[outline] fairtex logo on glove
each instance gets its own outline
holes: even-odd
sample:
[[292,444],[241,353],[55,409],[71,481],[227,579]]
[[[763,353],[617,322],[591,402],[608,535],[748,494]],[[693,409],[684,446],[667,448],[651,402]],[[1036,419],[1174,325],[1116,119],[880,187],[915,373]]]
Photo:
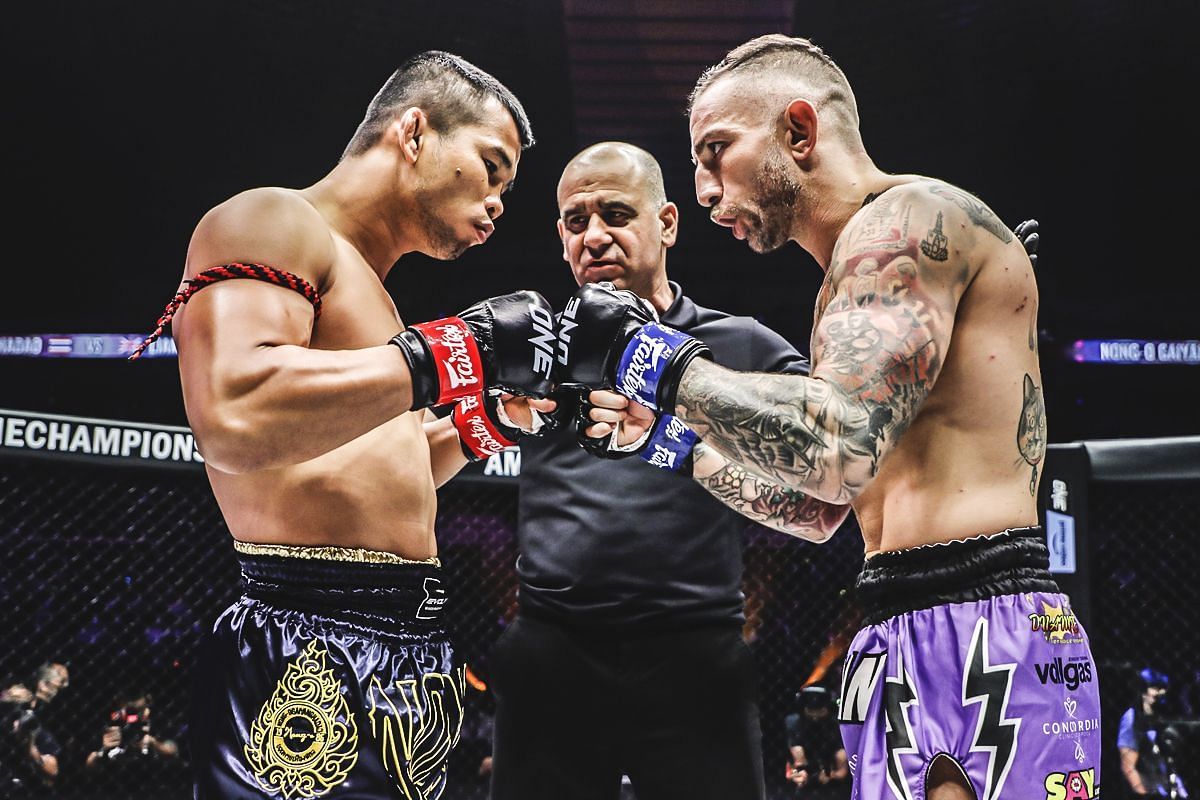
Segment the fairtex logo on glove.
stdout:
[[488,418],[481,402],[482,395],[473,395],[462,398],[454,412],[453,421],[461,440],[476,458],[483,459],[500,452],[515,443],[510,441],[499,432]]
[[649,335],[642,328],[628,346],[632,351],[628,363],[622,363],[620,390],[628,396],[635,397],[646,388],[649,379],[656,381],[661,363],[674,352],[664,339]]
[[664,413],[656,426],[646,447],[642,454],[642,458],[653,466],[673,471],[680,468],[698,440],[694,432],[680,418]]
[[[437,325],[434,329],[439,335],[436,340],[429,339],[431,345],[442,362],[445,376],[449,382],[449,389],[454,390],[466,386],[472,386],[481,382],[477,366],[479,358],[473,339],[464,326],[452,323]],[[441,345],[443,352],[437,352],[437,345]]]
[[542,375],[546,380],[550,380],[553,363],[553,357],[556,338],[553,319],[548,310],[531,302],[528,306],[535,336],[527,340],[534,346],[533,357],[533,372]]
[[676,469],[676,462],[677,454],[659,445],[654,445],[653,452],[646,461],[653,466],[665,469],[672,470]]
[[669,327],[648,322],[638,330],[625,348],[618,365],[617,384],[618,391],[654,410],[663,411],[657,407],[657,389],[663,370],[678,346],[690,338],[686,335]]
[[692,433],[691,429],[679,418],[671,415],[668,420],[663,434],[674,443],[681,443],[685,434]]
[[468,428],[468,434],[475,442],[471,449],[483,454],[491,455],[505,449],[506,445],[499,441],[493,431],[489,429],[488,421],[483,414],[477,397],[472,396],[460,400]]

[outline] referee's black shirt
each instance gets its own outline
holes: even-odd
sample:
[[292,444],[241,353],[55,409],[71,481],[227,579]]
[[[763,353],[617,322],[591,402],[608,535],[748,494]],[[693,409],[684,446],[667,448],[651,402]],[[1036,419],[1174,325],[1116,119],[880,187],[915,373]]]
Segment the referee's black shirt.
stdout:
[[[522,613],[580,628],[620,628],[647,631],[670,629],[682,623],[740,625],[743,620],[742,553],[746,520],[714,498],[691,477],[659,469],[636,457],[610,461],[592,456],[577,445],[574,425],[545,437],[523,439],[519,489],[518,554],[519,600]],[[737,317],[696,305],[671,281],[674,300],[661,321],[706,342],[718,364],[740,371],[808,373],[808,362],[783,337],[749,317]]]

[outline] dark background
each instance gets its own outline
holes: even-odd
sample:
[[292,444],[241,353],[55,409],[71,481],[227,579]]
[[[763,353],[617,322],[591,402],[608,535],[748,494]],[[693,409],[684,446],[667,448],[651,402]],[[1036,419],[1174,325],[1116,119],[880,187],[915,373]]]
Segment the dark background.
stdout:
[[[481,297],[527,285],[560,304],[573,287],[554,232],[554,186],[562,166],[577,149],[600,139],[621,137],[650,148],[664,164],[669,194],[682,207],[682,239],[670,257],[670,272],[698,302],[761,319],[806,351],[818,268],[794,245],[763,258],[708,222],[692,191],[683,97],[701,69],[750,36],[774,30],[810,36],[840,63],[857,91],[866,145],[882,170],[935,175],[976,192],[1010,225],[1033,215],[1041,221],[1042,352],[1052,441],[1195,433],[1196,367],[1073,365],[1061,353],[1077,336],[1197,338],[1194,220],[1197,61],[1191,42],[1200,20],[1195,2],[905,2],[696,0],[687,3],[560,0],[419,3],[376,0],[211,0],[164,3],[116,0],[104,3],[42,2],[10,10],[0,48],[8,85],[4,130],[8,142],[5,285],[0,294],[0,333],[147,332],[177,285],[190,232],[204,211],[236,192],[258,185],[306,186],[331,169],[377,88],[403,58],[423,48],[449,49],[475,62],[513,88],[530,113],[539,144],[522,159],[519,178],[493,241],[451,264],[406,256],[386,281],[404,319],[414,321],[452,313]],[[138,362],[13,359],[0,360],[0,406],[184,424],[176,367],[170,359]]]
[[[1052,441],[1196,434],[1197,367],[1076,365],[1063,356],[1075,338],[1198,338],[1195,227],[1199,5],[1193,2],[911,0],[905,3],[770,0],[406,2],[375,0],[110,1],[102,4],[43,2],[8,9],[0,33],[0,59],[7,77],[2,131],[7,143],[4,283],[0,289],[0,334],[148,331],[177,286],[191,229],[207,209],[246,187],[310,185],[333,166],[375,92],[401,60],[422,48],[448,48],[508,83],[526,105],[540,143],[522,158],[519,178],[493,240],[451,264],[406,256],[386,281],[403,317],[411,322],[452,313],[481,297],[524,286],[541,290],[558,306],[573,288],[554,230],[554,186],[562,166],[579,148],[606,138],[627,139],[656,153],[682,214],[681,240],[670,256],[670,272],[699,303],[759,318],[806,351],[819,269],[798,247],[759,257],[707,220],[693,198],[683,101],[700,70],[749,37],[774,30],[810,36],[842,65],[858,95],[867,147],[882,170],[936,175],[977,193],[1010,225],[1032,216],[1041,221],[1042,360]],[[25,467],[0,469],[0,594],[7,609],[1,674],[28,669],[46,653],[63,652],[73,664],[71,770],[91,746],[110,683],[153,675],[166,718],[182,718],[183,676],[203,626],[236,589],[223,529],[206,484],[165,473],[125,480],[89,466]],[[1106,690],[1106,742],[1128,697],[1128,674],[1151,662],[1196,688],[1195,487],[1115,488],[1096,488],[1094,581],[1096,654]],[[774,534],[750,540],[747,603],[762,627],[764,692],[778,704],[809,674],[820,637],[838,605],[829,598],[852,579],[861,552],[843,536],[844,558]],[[0,407],[185,425],[175,362],[0,358]],[[439,545],[466,587],[462,617],[491,625],[497,607],[512,607],[512,501],[451,484],[439,520]],[[779,707],[763,705],[768,735],[779,727]],[[1180,714],[1200,715],[1200,689]],[[1107,763],[1104,781],[1116,787],[1119,773]]]

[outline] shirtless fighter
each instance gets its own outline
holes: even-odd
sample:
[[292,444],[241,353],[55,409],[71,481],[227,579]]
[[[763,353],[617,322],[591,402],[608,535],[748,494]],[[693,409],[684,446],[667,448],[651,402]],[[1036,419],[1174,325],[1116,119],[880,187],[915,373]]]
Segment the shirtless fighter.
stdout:
[[634,400],[605,422],[620,422],[619,443],[639,436],[654,419],[642,406],[681,417],[702,439],[694,454],[698,480],[710,470],[731,469],[730,481],[775,484],[795,502],[808,505],[809,539],[827,538],[852,507],[865,539],[866,560],[857,587],[867,617],[846,658],[839,714],[857,798],[1018,800],[1097,797],[1100,752],[1098,684],[1055,680],[1067,665],[1094,676],[1087,636],[1052,578],[1034,503],[1047,434],[1036,340],[1037,286],[1025,248],[987,206],[966,191],[927,176],[885,174],[863,149],[855,97],[844,75],[821,49],[804,39],[769,34],[738,47],[700,77],[690,100],[690,126],[698,201],[758,253],[795,241],[827,272],[815,308],[811,376],[738,373],[713,364],[702,342],[658,323],[634,297],[607,287],[583,286],[562,315],[578,326],[559,339],[562,381],[614,387]]
[[[173,320],[186,409],[241,564],[244,595],[220,616],[196,672],[197,691],[192,727],[196,798],[435,798],[444,788],[447,755],[459,736],[464,676],[438,620],[445,598],[434,535],[436,489],[472,458],[488,455],[534,427],[534,414],[554,409],[548,393],[553,335],[552,311],[542,295],[526,291],[482,301],[456,316],[405,328],[382,282],[399,257],[414,250],[447,261],[490,237],[523,149],[533,143],[529,122],[518,100],[493,77],[454,55],[431,50],[409,59],[381,87],[339,162],[325,177],[305,189],[259,188],[240,193],[207,212],[190,239],[182,289],[159,324]],[[444,420],[426,409],[460,402]]]

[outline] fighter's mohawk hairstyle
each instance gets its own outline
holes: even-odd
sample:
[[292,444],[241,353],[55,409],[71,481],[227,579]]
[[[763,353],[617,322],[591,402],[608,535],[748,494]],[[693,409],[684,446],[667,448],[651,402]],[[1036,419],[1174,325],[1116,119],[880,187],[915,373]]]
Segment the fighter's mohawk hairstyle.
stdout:
[[719,62],[707,68],[699,77],[688,99],[686,112],[689,116],[697,99],[716,79],[734,72],[756,68],[771,69],[785,68],[804,60],[817,63],[833,73],[848,88],[848,81],[842,71],[822,49],[810,40],[776,33],[763,35],[750,40],[729,51]]

